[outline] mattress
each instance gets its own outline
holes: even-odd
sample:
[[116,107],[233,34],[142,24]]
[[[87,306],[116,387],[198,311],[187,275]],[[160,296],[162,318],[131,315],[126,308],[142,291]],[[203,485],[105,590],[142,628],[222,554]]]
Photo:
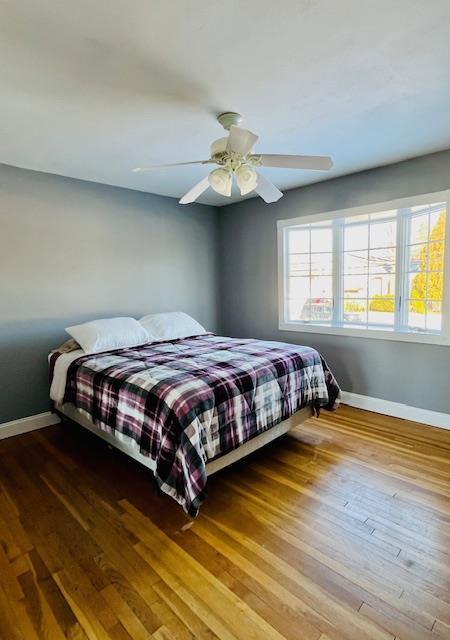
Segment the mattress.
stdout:
[[278,342],[228,338],[209,334],[180,340],[147,344],[143,346],[94,355],[77,352],[66,354],[55,352],[50,359],[52,380],[51,397],[57,403],[69,403],[101,430],[115,438],[133,440],[140,455],[151,459],[156,480],[161,489],[178,501],[189,515],[195,516],[206,495],[207,481],[206,464],[234,450],[293,415],[308,404],[319,412],[320,408],[333,409],[339,404],[340,390],[332,374],[320,354],[312,348]]

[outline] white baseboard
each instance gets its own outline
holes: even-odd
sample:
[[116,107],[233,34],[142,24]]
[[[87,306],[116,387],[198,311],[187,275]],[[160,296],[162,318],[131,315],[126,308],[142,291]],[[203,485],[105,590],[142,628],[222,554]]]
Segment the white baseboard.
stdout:
[[42,413],[29,416],[8,422],[0,424],[0,439],[14,436],[55,424],[61,421],[60,419],[56,414],[49,411]]
[[428,410],[378,398],[371,397],[344,391],[342,393],[342,403],[353,407],[408,420],[444,429],[450,430],[450,414]]
[[[378,398],[370,397],[350,392],[342,391],[342,403],[357,408],[395,417],[409,420],[439,428],[450,430],[450,414],[432,411]],[[25,433],[58,423],[61,419],[54,413],[48,412],[38,414],[26,417],[0,424],[0,439],[6,438]]]

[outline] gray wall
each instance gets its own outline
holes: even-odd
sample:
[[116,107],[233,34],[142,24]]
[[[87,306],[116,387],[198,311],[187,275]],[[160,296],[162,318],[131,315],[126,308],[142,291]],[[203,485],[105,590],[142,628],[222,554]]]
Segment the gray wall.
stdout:
[[139,316],[146,313],[170,310],[185,310],[213,331],[218,327],[218,214],[215,208],[198,205],[180,206],[172,199],[0,165],[0,423],[49,409],[46,360],[49,350],[66,339],[65,326],[92,318],[119,315]]
[[63,327],[92,318],[123,314],[137,317],[144,313],[181,309],[191,314],[208,328],[230,335],[274,339],[312,345],[324,354],[344,390],[450,413],[450,348],[419,344],[278,331],[276,220],[445,189],[450,186],[450,151],[289,191],[277,204],[267,205],[255,198],[219,210],[203,206],[179,207],[176,200],[0,165],[0,423],[49,409],[46,358],[49,350],[67,338]]
[[324,355],[344,390],[403,403],[418,407],[450,413],[450,347],[362,338],[355,338],[278,330],[276,220],[306,215],[446,189],[450,187],[450,150],[320,183],[288,192],[278,203],[267,205],[259,199],[252,199],[221,209],[220,219],[221,259],[222,332],[227,335],[279,340],[309,345],[316,348]]

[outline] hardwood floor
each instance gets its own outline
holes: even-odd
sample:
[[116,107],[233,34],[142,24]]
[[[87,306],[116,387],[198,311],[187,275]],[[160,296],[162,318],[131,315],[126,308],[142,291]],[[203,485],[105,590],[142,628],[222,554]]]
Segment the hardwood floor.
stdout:
[[0,442],[0,637],[5,640],[78,639],[172,639],[365,640],[441,640],[450,638],[450,507],[449,500],[450,432],[344,407],[334,414],[325,413],[257,453],[210,478],[209,497],[195,523],[187,519],[174,501],[155,492],[149,472],[76,425],[58,425]]

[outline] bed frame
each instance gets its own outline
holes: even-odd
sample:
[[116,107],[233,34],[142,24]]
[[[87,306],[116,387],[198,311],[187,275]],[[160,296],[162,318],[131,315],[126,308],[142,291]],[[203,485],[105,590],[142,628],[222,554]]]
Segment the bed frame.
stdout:
[[[274,427],[256,436],[236,449],[206,464],[207,475],[209,476],[241,459],[301,424],[313,416],[313,409],[308,405]],[[153,461],[139,452],[139,447],[132,439],[121,440],[119,435],[114,436],[100,429],[71,403],[55,404],[55,410],[61,415],[79,424],[138,462],[153,471],[155,466]]]

